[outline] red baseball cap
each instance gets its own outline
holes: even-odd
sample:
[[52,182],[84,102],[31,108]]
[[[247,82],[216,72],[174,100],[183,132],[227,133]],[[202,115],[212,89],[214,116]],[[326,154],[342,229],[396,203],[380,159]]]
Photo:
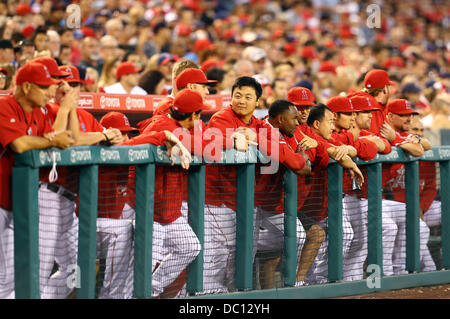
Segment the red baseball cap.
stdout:
[[126,115],[120,112],[113,111],[106,114],[101,118],[100,123],[103,127],[108,128],[112,127],[118,129],[123,132],[138,131],[138,129],[130,126],[130,124],[129,120]]
[[369,71],[366,75],[364,79],[364,84],[365,88],[370,89],[379,88],[383,87],[387,85],[395,85],[395,83],[389,80],[389,77],[387,72],[383,70],[379,69],[375,69],[370,71]]
[[173,104],[173,109],[178,112],[187,113],[191,113],[196,112],[205,108],[205,106],[201,94],[192,90],[186,89],[178,92],[175,97]]
[[397,56],[386,59],[383,63],[383,67],[389,69],[393,67],[401,68],[405,67],[405,62],[401,57]]
[[142,69],[138,69],[133,63],[129,62],[123,62],[117,67],[116,74],[116,78],[119,79],[123,76],[126,75],[134,73],[138,73],[142,71]]
[[83,81],[81,81],[78,68],[72,65],[64,65],[59,67],[59,70],[66,73],[69,73],[69,76],[65,77],[64,80],[70,83],[70,82],[83,83]]
[[42,64],[46,66],[49,71],[51,76],[54,77],[66,77],[70,75],[70,73],[65,72],[59,69],[59,67],[55,59],[50,57],[46,57],[42,56],[44,57],[38,57],[31,60],[33,62],[41,63]]
[[35,30],[35,27],[31,24],[26,25],[22,30],[21,33],[25,38],[27,38],[29,37],[33,34]]
[[188,68],[179,74],[176,78],[176,85],[177,89],[180,89],[186,87],[189,83],[202,84],[212,84],[218,82],[215,80],[208,80],[206,76],[202,70],[193,68]]
[[355,112],[370,111],[372,111],[379,110],[378,103],[372,96],[368,95],[363,95],[365,96],[359,95],[354,95],[356,96],[352,96],[349,100],[354,109]]
[[197,39],[194,45],[194,52],[197,52],[203,50],[213,50],[217,47],[207,38]]
[[387,104],[388,113],[389,112],[400,115],[413,114],[419,114],[417,111],[413,110],[411,104],[408,100],[404,99],[395,99],[391,101]]
[[94,37],[95,39],[96,35],[95,32],[92,28],[88,27],[85,27],[81,28],[81,30],[82,34],[86,37]]
[[209,71],[208,70],[214,67],[218,67],[220,62],[214,59],[207,59],[201,64],[201,68],[205,73]]
[[328,106],[334,113],[345,112],[355,112],[355,110],[349,98],[344,96],[336,96],[331,98],[326,102],[326,106]]
[[32,9],[30,5],[22,3],[22,4],[17,5],[16,10],[16,14],[19,15],[25,15],[29,13],[32,13]]
[[59,84],[60,80],[53,79],[46,65],[32,61],[31,61],[19,68],[16,74],[16,84],[20,85],[26,82],[47,86]]
[[292,87],[288,92],[287,97],[288,101],[292,102],[294,105],[299,106],[310,106],[315,105],[315,99],[309,89],[302,87]]
[[0,68],[0,73],[2,73],[6,75],[8,75],[8,70],[4,68]]
[[332,62],[328,61],[325,61],[320,65],[319,72],[330,72],[334,74],[337,74],[336,70],[336,66]]
[[314,59],[317,58],[317,55],[315,50],[314,47],[310,46],[306,46],[302,48],[301,53],[301,57],[304,58]]

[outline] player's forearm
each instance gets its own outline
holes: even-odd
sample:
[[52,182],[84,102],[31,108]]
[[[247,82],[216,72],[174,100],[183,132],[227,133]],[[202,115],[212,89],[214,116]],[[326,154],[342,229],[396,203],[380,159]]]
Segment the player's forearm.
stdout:
[[105,135],[103,133],[99,132],[80,132],[77,141],[75,145],[93,145],[103,141],[107,140]]
[[23,136],[18,138],[9,144],[9,148],[16,153],[20,154],[27,151],[34,149],[43,149],[48,148],[53,146],[51,141],[46,138],[37,136],[31,136],[25,135]]
[[423,155],[424,153],[424,149],[421,144],[415,143],[406,143],[399,146],[402,149],[408,152],[413,156],[418,157]]
[[342,159],[337,162],[343,167],[346,168],[353,168],[357,165],[356,164],[348,155],[345,155]]
[[79,138],[80,134],[79,123],[78,116],[75,109],[74,109],[70,112],[69,117],[69,129],[72,133],[72,136],[76,144]]

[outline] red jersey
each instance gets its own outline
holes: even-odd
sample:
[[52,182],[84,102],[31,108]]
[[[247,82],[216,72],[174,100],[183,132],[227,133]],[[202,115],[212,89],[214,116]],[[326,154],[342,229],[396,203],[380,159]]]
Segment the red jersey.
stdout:
[[[283,187],[279,187],[283,184],[284,171],[283,167],[279,168],[274,174],[263,174],[261,170],[263,168],[258,165],[255,172],[255,205],[267,211],[277,214],[284,212],[284,194]],[[267,129],[269,134],[268,139],[273,143],[278,143],[279,145],[280,159],[282,159],[281,163],[291,170],[301,170],[305,164],[305,158],[301,155],[295,152],[287,142],[284,136],[274,129],[274,128],[267,119],[263,121],[263,127]]]
[[[78,177],[79,173],[77,168],[71,167],[72,168],[65,167],[57,167],[58,173],[58,178],[57,183],[62,186],[74,193],[78,193]],[[79,123],[79,127],[80,131],[85,132],[102,132],[106,129],[99,124],[99,123],[92,114],[85,110],[78,107],[76,110]],[[46,106],[46,117],[50,125],[54,124],[60,106],[56,103],[48,103]],[[48,167],[40,169],[40,181],[49,183],[48,178],[50,169],[51,168]],[[103,175],[100,173],[99,177]]]
[[[160,102],[156,108],[153,113],[153,117],[157,115],[166,115],[169,111],[170,107],[174,106],[173,105],[174,97],[172,96],[167,96]],[[149,118],[144,120],[138,123],[137,126],[138,129],[141,134],[150,123],[152,121],[152,117]]]
[[[182,201],[187,200],[188,195],[187,182],[187,171],[179,167],[174,167],[166,165],[157,165],[155,177],[155,195],[154,220],[160,223],[170,223],[182,216],[181,211]],[[183,130],[180,124],[166,115],[156,115],[144,131],[144,135],[153,132],[160,132],[167,130],[173,132],[177,130]],[[198,126],[192,130],[185,132],[189,141],[179,138],[184,145],[193,153],[197,151],[202,152],[203,148],[195,147],[193,131],[196,129],[202,131],[202,126]]]
[[[349,177],[345,175],[344,184],[345,194],[352,194],[356,195],[361,198],[367,198],[368,190],[368,182],[367,184],[368,179],[367,170],[363,168],[361,171],[364,177],[365,182],[363,185],[361,190],[355,190],[351,189],[349,185],[352,185],[352,182]],[[385,145],[384,150],[379,154],[389,154],[392,150],[390,142],[384,138],[380,136],[377,136],[383,141]],[[364,140],[368,136],[376,136],[377,135],[367,130],[361,130],[359,136],[358,140]],[[386,183],[384,181],[383,185]],[[384,179],[384,174],[383,177]]]
[[[292,137],[285,137],[292,149],[296,150],[298,145],[302,139],[306,136],[308,136],[316,140],[318,144],[317,148],[312,148],[305,151],[309,158],[312,166],[312,175],[315,171],[319,171],[325,169],[328,165],[329,161],[329,157],[328,153],[326,149],[326,145],[316,137],[316,135],[309,126],[303,124],[298,126]],[[312,188],[311,179],[311,175],[298,175],[297,178],[297,210],[303,210],[303,206],[305,201],[308,197]]]
[[[308,196],[303,203],[302,212],[309,217],[314,219],[318,221],[322,220],[328,216],[328,172],[326,168],[315,168],[312,173],[310,177],[304,180],[308,181],[309,178],[310,187],[309,191]],[[327,141],[322,137],[316,134],[315,138],[318,143],[323,145],[325,151],[328,156],[327,148],[331,147],[330,146],[329,142],[334,145],[340,145],[340,141]]]
[[18,138],[26,135],[35,136],[42,136],[46,133],[54,131],[45,117],[45,110],[36,107],[32,112],[26,112],[18,103],[14,96],[11,94],[0,96],[0,183],[0,207],[10,211],[12,208],[12,198],[11,194],[12,182],[12,167],[14,163],[14,154],[8,146],[12,142]]

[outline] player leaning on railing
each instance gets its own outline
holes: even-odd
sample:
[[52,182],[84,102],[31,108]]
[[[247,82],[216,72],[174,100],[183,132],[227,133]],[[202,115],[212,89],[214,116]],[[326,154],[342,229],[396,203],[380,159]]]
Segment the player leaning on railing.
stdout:
[[0,298],[14,298],[13,244],[12,239],[13,219],[11,197],[11,177],[14,158],[14,153],[21,153],[33,149],[42,149],[54,146],[64,149],[73,144],[71,133],[65,130],[61,132],[54,132],[41,109],[53,96],[54,90],[52,86],[58,85],[60,81],[53,79],[45,65],[35,62],[29,62],[18,70],[16,76],[16,88],[12,95],[0,96],[1,104],[0,112],[1,166],[1,182],[0,223],[0,270],[2,274],[0,278]]

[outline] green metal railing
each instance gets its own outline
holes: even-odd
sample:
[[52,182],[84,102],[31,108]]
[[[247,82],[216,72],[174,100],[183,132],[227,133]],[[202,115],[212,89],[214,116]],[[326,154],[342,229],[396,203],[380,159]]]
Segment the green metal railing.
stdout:
[[[77,298],[95,298],[96,229],[98,165],[136,165],[136,224],[134,234],[134,297],[139,298],[151,298],[152,225],[153,219],[155,165],[168,165],[170,162],[163,148],[150,145],[134,146],[85,146],[73,147],[63,151],[58,149],[34,150],[16,156],[13,171],[13,208],[14,214],[15,280],[16,298],[39,298],[38,207],[38,168],[52,166],[52,156],[59,166],[81,166],[79,181],[79,232],[78,265],[81,272],[81,284],[77,291]],[[223,152],[221,165],[237,165],[237,196],[236,257],[235,286],[239,292],[229,294],[202,296],[206,298],[322,298],[372,292],[377,290],[368,287],[365,281],[338,283],[342,278],[342,168],[331,160],[328,170],[328,200],[329,278],[330,284],[292,288],[272,289],[261,291],[253,290],[253,229],[255,165],[262,155],[252,146],[247,153],[230,150]],[[418,160],[440,162],[442,213],[442,266],[447,270],[450,266],[450,147],[434,147],[420,158],[407,156],[399,149],[394,149],[389,155],[379,155],[369,162],[357,161],[358,165],[368,166],[368,264],[378,264],[382,270],[381,185],[382,163],[405,163],[407,220],[407,269],[411,272],[419,272],[419,198],[418,194],[419,176]],[[296,226],[297,176],[288,169],[284,180],[285,200],[285,261],[283,269],[284,284],[288,287],[295,284],[297,259],[296,244]],[[205,164],[195,156],[188,174],[189,195],[188,193],[189,222],[203,247],[204,239]],[[450,271],[442,270],[437,272],[381,277],[382,289],[393,289],[450,282]],[[188,268],[187,290],[191,296],[203,289],[203,251]]]

